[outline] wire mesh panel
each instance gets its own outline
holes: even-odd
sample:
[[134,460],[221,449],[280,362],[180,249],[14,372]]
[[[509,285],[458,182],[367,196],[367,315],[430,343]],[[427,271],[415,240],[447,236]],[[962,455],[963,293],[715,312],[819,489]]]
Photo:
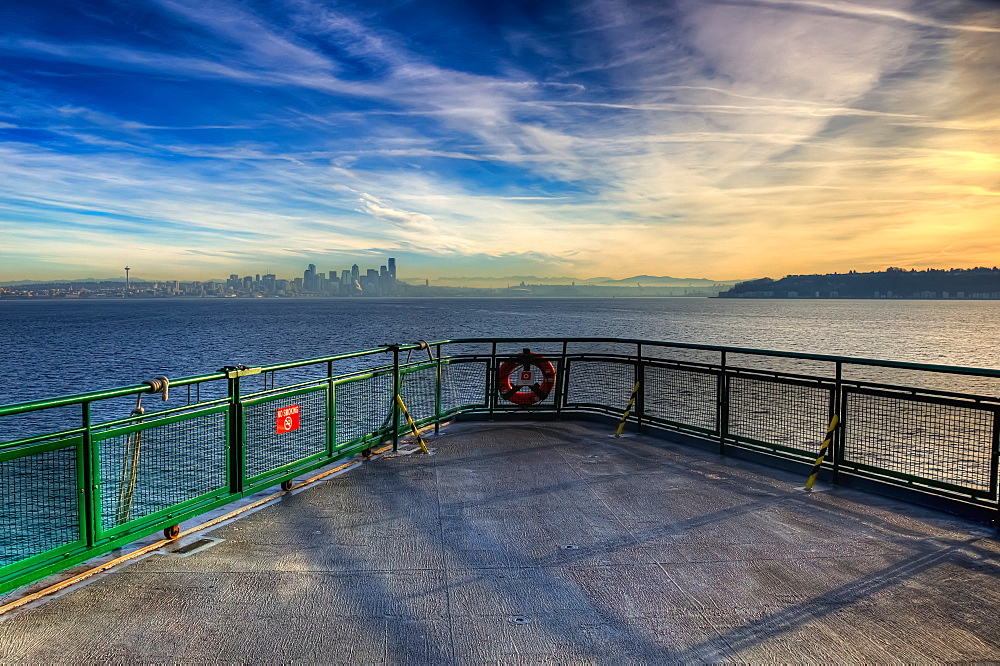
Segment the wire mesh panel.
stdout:
[[573,359],[569,363],[568,381],[566,401],[566,406],[594,405],[623,413],[628,402],[636,380],[634,364],[618,361],[597,361]]
[[735,376],[730,378],[728,434],[738,440],[774,447],[810,455],[815,454],[824,438],[829,424],[832,387],[814,386],[772,379]]
[[227,417],[224,407],[104,432],[94,436],[99,445],[100,493],[100,517],[103,530],[110,530],[126,523],[227,488],[228,482],[227,457]]
[[0,461],[0,568],[53,549],[75,543],[81,539],[79,492],[77,471],[79,438],[66,448],[38,451],[43,447],[36,446],[5,455],[6,459]]
[[877,471],[936,484],[968,489],[978,496],[996,498],[995,437],[996,408],[875,392],[850,390],[845,393],[843,464],[865,466]]
[[[436,364],[420,368],[401,372],[400,383],[400,394],[413,420],[419,422],[425,419],[432,419],[435,415],[437,372]],[[400,413],[400,424],[405,426],[405,420]]]
[[244,405],[244,444],[245,478],[251,479],[306,458],[327,453],[328,405],[328,389],[324,386],[304,391],[264,398]]
[[674,424],[691,427],[704,432],[717,433],[718,374],[661,366],[648,366],[644,367],[644,416]]
[[391,428],[393,393],[394,386],[392,373],[381,373],[357,379],[340,380],[335,388],[336,404],[336,445],[340,447],[352,443],[361,438],[378,434]]
[[453,361],[442,364],[441,412],[445,413],[462,408],[483,408],[487,406],[486,385],[486,377],[488,365],[485,361]]

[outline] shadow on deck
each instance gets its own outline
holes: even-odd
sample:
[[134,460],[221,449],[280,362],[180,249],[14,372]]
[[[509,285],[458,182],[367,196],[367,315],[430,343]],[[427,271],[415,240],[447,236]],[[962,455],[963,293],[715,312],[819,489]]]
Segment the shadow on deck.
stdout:
[[1000,547],[991,528],[933,511],[844,488],[806,494],[797,475],[642,436],[614,439],[603,429],[575,422],[455,424],[431,440],[435,455],[387,455],[171,547],[206,537],[222,540],[186,556],[161,550],[61,596],[6,615],[0,622],[0,662],[180,661],[409,663],[640,662],[934,662],[1000,660]]

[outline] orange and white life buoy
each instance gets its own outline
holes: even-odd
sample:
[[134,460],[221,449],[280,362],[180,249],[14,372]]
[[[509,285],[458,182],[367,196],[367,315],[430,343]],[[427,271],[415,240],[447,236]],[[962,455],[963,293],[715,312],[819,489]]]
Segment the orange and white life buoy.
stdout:
[[540,355],[531,353],[529,349],[524,349],[523,354],[503,362],[498,369],[497,378],[497,389],[501,398],[517,405],[529,405],[537,403],[548,397],[555,385],[556,371],[552,363]]

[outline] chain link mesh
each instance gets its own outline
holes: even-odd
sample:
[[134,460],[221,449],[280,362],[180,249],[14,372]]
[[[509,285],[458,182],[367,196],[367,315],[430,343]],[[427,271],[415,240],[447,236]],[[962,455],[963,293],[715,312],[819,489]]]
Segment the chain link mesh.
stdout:
[[816,454],[829,426],[829,412],[832,389],[756,378],[732,377],[730,385],[729,408],[729,434],[739,439],[784,447],[810,455]]
[[918,400],[912,396],[897,397],[847,391],[844,430],[844,463],[866,465],[929,481],[952,484],[995,496],[996,491],[991,480],[992,460],[994,453],[994,422],[997,416],[994,410]]
[[336,442],[338,447],[349,443],[361,437],[376,434],[391,426],[394,381],[391,373],[384,373],[358,380],[349,380],[338,384],[335,389],[336,401]]
[[[418,422],[424,419],[433,418],[435,413],[437,371],[436,366],[431,366],[408,372],[401,375],[400,392],[402,398],[412,419]],[[406,427],[406,420],[400,412],[400,427]]]
[[693,427],[711,433],[717,432],[718,379],[715,374],[666,367],[648,366],[644,368],[644,415],[654,419],[659,419]]
[[132,520],[146,516],[227,486],[227,451],[226,414],[219,412],[161,425],[152,425],[139,431],[118,435],[100,434],[100,504],[102,528],[108,530]]
[[38,453],[32,453],[0,462],[0,497],[4,498],[0,506],[0,568],[58,547],[73,543],[80,539],[80,508],[77,478],[77,447],[70,447]]
[[635,384],[635,366],[630,363],[581,360],[573,360],[569,362],[567,396],[566,405],[598,405],[616,411],[624,411]]
[[[245,478],[252,478],[312,455],[324,453],[327,448],[327,391],[325,387],[308,393],[283,397],[245,406]],[[292,407],[297,407],[297,428],[289,429],[295,422],[292,416],[278,415]],[[287,425],[283,422],[288,419]]]
[[441,411],[446,412],[463,407],[485,407],[487,403],[486,390],[486,376],[488,365],[484,360],[473,362],[453,362],[442,365]]

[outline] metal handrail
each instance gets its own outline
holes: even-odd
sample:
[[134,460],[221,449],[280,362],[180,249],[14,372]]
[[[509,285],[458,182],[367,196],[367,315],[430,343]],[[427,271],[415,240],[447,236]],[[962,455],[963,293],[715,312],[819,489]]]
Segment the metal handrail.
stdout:
[[[799,436],[804,422],[837,416],[841,426],[831,434],[830,453],[823,467],[835,482],[845,475],[913,488],[922,493],[955,499],[1000,513],[1000,398],[932,388],[916,388],[842,377],[844,366],[854,365],[1000,379],[1000,370],[636,339],[593,337],[563,338],[465,338],[402,344],[252,368],[234,368],[170,381],[171,388],[226,381],[225,389],[202,401],[200,387],[195,402],[165,410],[98,422],[93,406],[107,400],[153,392],[149,383],[0,406],[0,418],[56,408],[80,406],[80,423],[75,426],[0,444],[0,463],[28,461],[27,474],[36,458],[71,451],[79,499],[66,512],[77,511],[80,537],[0,567],[0,593],[261,490],[385,442],[396,444],[401,434],[400,396],[414,395],[422,399],[409,403],[415,426],[441,423],[461,413],[529,415],[542,410],[559,414],[597,413],[623,428],[670,430],[716,443],[721,453],[756,451],[798,462],[816,458],[804,443],[758,433],[754,428],[783,427]],[[975,436],[963,433],[966,445],[987,442],[984,428],[991,427],[989,450],[979,450],[978,471],[956,482],[928,473],[913,473],[905,464],[873,466],[865,459],[847,455],[844,427],[858,427],[858,418],[848,410],[869,399],[869,409],[880,409],[881,401],[918,404],[921,409],[977,418]],[[197,487],[174,504],[121,513],[102,524],[113,485],[101,468],[117,458],[103,458],[105,443],[128,437],[152,447],[158,429],[179,426],[182,434],[215,427],[213,438],[201,444],[225,457],[225,485]],[[496,390],[501,363],[519,355],[497,349],[497,344],[561,345],[561,352],[550,352],[559,372],[553,393],[536,404],[509,404]],[[763,387],[765,395],[792,395],[807,416],[749,416],[734,412],[741,398],[732,386],[741,383]],[[671,389],[656,373],[672,373],[711,391],[691,398],[690,406],[702,419],[664,412],[655,392]],[[733,354],[834,363],[835,376],[736,367],[728,357]],[[274,416],[291,405],[304,410],[312,435],[281,440],[295,443],[287,452],[269,449],[275,433]],[[581,394],[572,377],[579,362],[632,389],[632,395]],[[718,362],[704,363],[649,355],[656,348],[718,352]],[[391,353],[391,361],[334,374],[334,362]],[[274,372],[325,365],[322,375],[305,379],[293,372],[287,384],[274,387]],[[451,367],[465,363],[465,384],[451,390],[448,404],[443,399]],[[242,377],[271,372],[271,387],[250,391]],[[569,349],[569,345],[628,345],[628,352]],[[399,353],[429,348],[438,350],[425,359],[404,363]],[[443,353],[455,345],[489,345],[482,353]],[[53,513],[25,510],[27,520]],[[359,402],[340,405],[354,394]],[[815,432],[817,447],[823,432]]]

